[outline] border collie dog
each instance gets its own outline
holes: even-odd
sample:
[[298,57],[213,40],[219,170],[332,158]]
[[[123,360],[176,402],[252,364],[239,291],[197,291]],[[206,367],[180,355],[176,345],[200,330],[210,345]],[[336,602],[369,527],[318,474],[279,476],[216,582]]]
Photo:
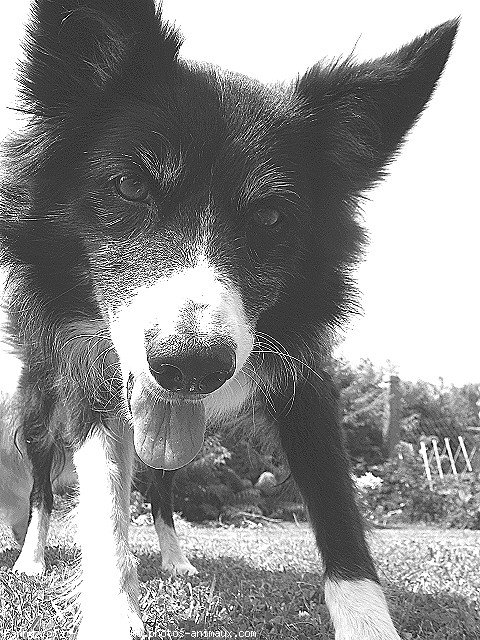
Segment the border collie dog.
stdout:
[[325,570],[325,597],[339,640],[398,640],[365,538],[341,436],[336,391],[323,369],[331,333],[356,302],[349,275],[361,253],[364,238],[356,209],[363,192],[377,182],[430,97],[448,57],[458,23],[444,23],[390,55],[358,65],[351,59],[316,65],[290,85],[267,87],[247,77],[179,59],[180,35],[162,19],[152,0],[34,0],[20,70],[21,110],[29,115],[28,124],[4,144],[0,221],[3,311],[3,375],[14,361],[22,366],[17,385],[4,400],[0,464],[2,509],[23,547],[14,569],[35,575],[45,569],[44,550],[52,504],[52,480],[72,462],[79,482],[78,529],[82,570],[80,640],[116,639],[143,636],[135,562],[128,548],[129,494],[134,464],[138,458],[152,470],[151,503],[165,569],[183,574],[196,572],[178,545],[173,526],[170,492],[174,470],[190,462],[200,450],[207,424],[255,408],[277,436],[293,476],[304,497]]

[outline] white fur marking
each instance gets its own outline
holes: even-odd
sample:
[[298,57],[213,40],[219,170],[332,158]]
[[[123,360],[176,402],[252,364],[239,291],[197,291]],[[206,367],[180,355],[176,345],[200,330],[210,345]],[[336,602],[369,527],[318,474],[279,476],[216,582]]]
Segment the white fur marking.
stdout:
[[22,453],[16,448],[14,439],[15,431],[15,423],[13,419],[9,420],[10,414],[14,412],[14,407],[5,401],[1,409],[8,420],[1,423],[0,434],[0,517],[9,524],[13,526],[18,526],[25,531],[30,509],[29,502],[33,481],[31,473],[31,467],[20,435],[17,439],[17,444],[20,448]]
[[174,574],[182,574],[193,575],[198,573],[197,569],[190,563],[180,546],[175,530],[164,522],[159,513],[155,521],[155,527],[159,541],[160,548],[162,556],[162,569]]
[[122,433],[120,428],[111,437],[100,431],[101,427],[91,435],[73,456],[79,482],[78,534],[82,556],[82,621],[78,637],[82,640],[98,640],[102,638],[114,638],[118,640],[130,640],[130,629],[137,635],[143,635],[143,624],[140,617],[138,601],[139,591],[134,560],[128,548],[129,499],[133,457],[132,433],[127,429]]
[[186,267],[161,278],[153,285],[142,286],[137,289],[132,299],[110,314],[111,336],[119,357],[124,381],[128,380],[130,373],[137,377],[143,374],[150,379],[154,389],[159,387],[150,375],[144,343],[146,330],[154,328],[158,333],[157,340],[166,340],[171,337],[182,337],[185,311],[191,317],[192,325],[189,329],[203,338],[221,335],[231,338],[236,343],[236,373],[228,383],[206,398],[205,405],[210,414],[225,413],[220,407],[240,408],[250,394],[250,385],[241,371],[252,350],[254,339],[247,320],[241,297],[235,286],[219,273],[215,266],[210,264],[204,252],[200,251],[193,261],[193,266]]
[[240,411],[243,405],[251,398],[253,389],[252,386],[252,380],[240,370],[234,377],[229,380],[217,390],[205,397],[203,401],[205,408],[207,419],[229,416]]
[[45,565],[44,552],[47,539],[50,516],[43,507],[33,507],[31,516],[27,531],[21,552],[13,568],[14,571],[31,576],[39,575],[45,571]]
[[400,640],[392,622],[385,597],[381,588],[378,584],[370,580],[327,580],[325,586],[325,600],[335,627],[335,640]]
[[12,351],[8,341],[9,337],[5,329],[5,325],[8,319],[6,309],[8,305],[8,296],[7,283],[8,275],[5,269],[0,269],[0,360],[1,364],[0,371],[0,402],[3,396],[9,396],[13,395],[17,388],[23,366],[21,360]]

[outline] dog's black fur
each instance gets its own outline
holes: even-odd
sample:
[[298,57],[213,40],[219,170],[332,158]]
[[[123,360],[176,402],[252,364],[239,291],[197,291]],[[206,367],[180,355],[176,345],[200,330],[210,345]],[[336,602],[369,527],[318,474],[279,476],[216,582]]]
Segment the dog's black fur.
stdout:
[[[21,407],[17,420],[33,470],[32,506],[52,511],[51,473],[68,453],[80,449],[93,430],[109,430],[109,416],[130,422],[125,374],[121,374],[105,311],[124,294],[130,301],[134,286],[167,275],[182,259],[182,251],[203,224],[199,212],[210,209],[210,256],[239,293],[256,342],[247,362],[256,381],[253,392],[276,428],[293,476],[305,499],[328,581],[379,580],[366,543],[341,438],[336,392],[321,368],[330,335],[357,303],[349,273],[362,252],[364,237],[356,211],[363,192],[378,182],[428,100],[447,60],[457,27],[455,21],[444,24],[383,59],[357,64],[352,59],[317,65],[290,86],[270,88],[241,76],[178,60],[180,36],[162,21],[151,0],[35,0],[25,45],[26,59],[20,71],[21,109],[30,115],[29,125],[5,145],[0,226],[3,265],[8,272],[9,335],[24,367],[15,403]],[[133,172],[148,176],[149,204],[126,202],[112,186],[112,179]],[[171,474],[157,471],[151,501],[154,515],[173,527],[170,496]],[[393,632],[381,637],[380,625],[372,620],[359,638],[394,638]],[[346,639],[362,625],[344,612],[348,631],[337,630],[337,638]],[[280,219],[270,227],[263,222],[273,210]],[[289,360],[291,375],[285,375],[284,358]]]

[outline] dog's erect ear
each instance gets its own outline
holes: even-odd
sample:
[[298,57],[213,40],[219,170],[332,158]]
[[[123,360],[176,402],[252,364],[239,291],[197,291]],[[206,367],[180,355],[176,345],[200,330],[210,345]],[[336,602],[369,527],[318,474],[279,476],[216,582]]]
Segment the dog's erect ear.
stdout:
[[125,93],[151,88],[153,79],[168,81],[180,44],[180,37],[169,25],[161,22],[160,13],[152,0],[34,0],[31,17],[24,44],[25,58],[20,75],[21,93],[27,110],[45,115],[61,114],[100,95],[113,88]]
[[382,176],[382,169],[398,148],[407,132],[421,113],[433,91],[449,55],[459,22],[455,20],[440,25],[397,51],[377,60],[356,64],[350,59],[325,66],[318,64],[299,80],[295,88],[309,114],[309,129],[305,152],[308,156],[306,160],[313,163],[328,176],[332,188],[356,193],[370,186]]

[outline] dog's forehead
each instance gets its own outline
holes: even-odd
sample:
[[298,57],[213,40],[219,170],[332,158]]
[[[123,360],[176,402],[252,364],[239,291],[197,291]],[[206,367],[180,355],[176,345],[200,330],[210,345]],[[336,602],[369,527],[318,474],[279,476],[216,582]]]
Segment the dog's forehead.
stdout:
[[235,153],[246,151],[251,156],[260,151],[274,153],[275,148],[282,137],[289,129],[295,109],[290,92],[267,87],[256,81],[241,75],[206,66],[185,64],[180,66],[174,85],[155,87],[148,96],[144,95],[136,99],[130,97],[122,100],[115,99],[110,114],[106,119],[102,135],[108,146],[113,141],[136,146],[144,141],[161,156],[181,151],[183,155],[190,154],[204,157],[214,153],[217,163],[222,152]]
[[287,87],[266,85],[253,78],[212,65],[197,63],[185,63],[181,60],[173,89],[179,109],[187,108],[189,112],[196,110],[201,117],[207,117],[211,114],[205,112],[205,107],[216,108],[221,117],[227,118],[228,124],[232,124],[232,116],[234,122],[241,122],[265,120],[273,124],[289,114],[292,93]]

